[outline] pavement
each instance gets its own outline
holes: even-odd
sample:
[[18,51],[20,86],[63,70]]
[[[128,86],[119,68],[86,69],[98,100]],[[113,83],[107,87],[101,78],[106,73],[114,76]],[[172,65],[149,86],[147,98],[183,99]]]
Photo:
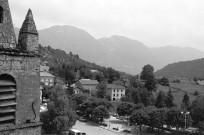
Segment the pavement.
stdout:
[[[134,135],[132,134],[136,135],[136,131],[132,131],[132,133],[130,134],[131,133],[127,133],[121,132],[125,129],[132,130],[131,127],[127,126],[126,123],[127,122],[122,121],[124,120],[119,120],[114,117],[109,118],[111,119],[107,119],[103,122],[105,123],[109,126],[106,127],[100,126],[99,125],[95,123],[90,121],[86,122],[77,121],[74,127],[73,125],[74,130],[75,129],[77,129],[81,131],[86,133],[87,135]],[[112,130],[112,128],[117,128],[120,130],[118,131]]]

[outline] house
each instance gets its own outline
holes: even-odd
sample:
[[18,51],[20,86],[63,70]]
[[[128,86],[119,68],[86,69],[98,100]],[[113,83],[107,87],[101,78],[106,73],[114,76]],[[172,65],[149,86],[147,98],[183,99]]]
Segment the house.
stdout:
[[45,71],[41,72],[40,73],[40,82],[45,84],[46,86],[51,87],[55,85],[55,76]]
[[126,88],[120,85],[111,84],[107,84],[107,89],[110,96],[111,97],[111,101],[119,101],[125,94]]
[[96,80],[84,79],[82,79],[78,81],[75,85],[74,91],[75,89],[76,91],[80,89],[81,90],[89,90],[90,92],[90,93],[97,90],[96,87],[97,86],[99,82]]

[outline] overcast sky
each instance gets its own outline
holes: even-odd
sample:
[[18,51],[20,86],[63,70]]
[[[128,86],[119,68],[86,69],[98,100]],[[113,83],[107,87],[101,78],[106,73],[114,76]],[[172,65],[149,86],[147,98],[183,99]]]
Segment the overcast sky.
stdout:
[[90,33],[93,37],[97,38],[108,37],[112,35],[122,35],[142,42],[146,45],[150,47],[164,46],[168,45],[185,47],[186,46],[196,48],[204,51],[204,0],[10,0],[10,7],[12,12],[13,22],[16,27],[20,27],[24,19],[29,7],[33,12],[35,21],[38,29],[42,29],[50,27],[54,25],[71,25],[85,30]]

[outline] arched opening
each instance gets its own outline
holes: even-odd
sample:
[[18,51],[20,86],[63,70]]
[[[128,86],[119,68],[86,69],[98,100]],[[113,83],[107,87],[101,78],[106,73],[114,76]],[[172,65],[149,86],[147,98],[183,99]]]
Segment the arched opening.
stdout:
[[7,124],[15,124],[15,120],[16,104],[16,83],[15,79],[11,76],[7,74],[3,74],[1,75],[0,76],[0,125]]
[[4,23],[3,22],[4,11],[2,7],[0,5],[0,23]]

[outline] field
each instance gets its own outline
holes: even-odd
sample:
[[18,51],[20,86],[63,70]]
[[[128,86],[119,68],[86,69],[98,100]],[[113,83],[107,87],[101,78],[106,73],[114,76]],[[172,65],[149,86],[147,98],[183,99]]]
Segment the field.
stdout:
[[161,91],[168,92],[170,88],[171,89],[174,97],[174,101],[177,105],[179,108],[182,102],[183,97],[185,93],[186,91],[190,99],[191,104],[195,99],[197,97],[194,94],[196,90],[199,94],[200,95],[204,95],[204,86],[197,85],[193,82],[189,81],[182,82],[182,81],[179,83],[170,83],[170,87],[158,85],[157,91],[158,93],[161,89]]

